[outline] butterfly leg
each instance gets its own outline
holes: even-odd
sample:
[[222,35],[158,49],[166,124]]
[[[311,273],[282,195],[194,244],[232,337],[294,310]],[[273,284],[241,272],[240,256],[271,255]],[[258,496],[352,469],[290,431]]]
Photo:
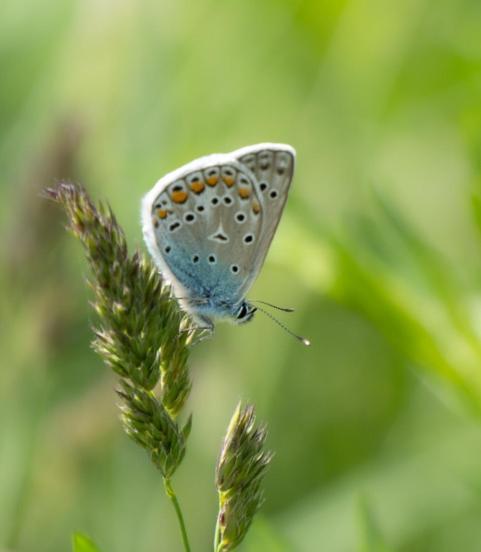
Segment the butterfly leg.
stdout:
[[203,316],[196,315],[194,319],[195,325],[188,329],[181,330],[181,332],[190,332],[193,330],[200,335],[190,344],[192,345],[196,345],[212,336],[214,332],[214,325],[211,319],[207,317]]
[[194,344],[198,344],[206,339],[212,337],[214,330],[214,325],[211,319],[205,316],[197,315],[195,318],[196,330],[200,332],[200,335]]

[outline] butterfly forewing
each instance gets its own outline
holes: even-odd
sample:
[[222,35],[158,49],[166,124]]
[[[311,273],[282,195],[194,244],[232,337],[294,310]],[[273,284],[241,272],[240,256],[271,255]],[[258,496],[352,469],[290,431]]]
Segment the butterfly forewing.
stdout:
[[211,298],[231,304],[242,298],[246,282],[250,277],[261,235],[261,203],[252,174],[232,157],[212,160],[222,162],[212,163],[208,157],[205,163],[191,169],[192,164],[186,166],[184,173],[176,171],[172,179],[167,179],[153,200],[150,212],[151,236],[155,241],[148,249],[158,249],[161,256],[160,268],[165,264],[174,278],[177,289],[182,288],[181,292],[196,300]]

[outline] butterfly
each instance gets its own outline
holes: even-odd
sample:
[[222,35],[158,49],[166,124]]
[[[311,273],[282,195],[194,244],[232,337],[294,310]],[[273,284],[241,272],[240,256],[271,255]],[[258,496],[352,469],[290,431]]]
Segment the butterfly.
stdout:
[[230,153],[209,155],[195,160],[163,176],[144,197],[142,203],[142,227],[146,245],[156,264],[166,279],[170,281],[176,296],[198,326],[213,331],[213,319],[229,319],[241,324],[250,321],[258,308],[244,298],[261,269],[282,214],[294,172],[295,151],[289,144],[261,143],[236,150]]

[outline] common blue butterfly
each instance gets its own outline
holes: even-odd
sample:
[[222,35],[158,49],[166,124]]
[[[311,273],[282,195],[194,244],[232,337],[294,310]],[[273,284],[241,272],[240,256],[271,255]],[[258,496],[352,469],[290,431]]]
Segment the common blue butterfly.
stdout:
[[166,279],[172,284],[175,295],[200,327],[213,330],[212,318],[227,318],[239,323],[249,322],[258,308],[247,301],[245,297],[262,266],[281,216],[293,175],[296,151],[289,145],[270,143],[249,146],[226,154],[213,154],[195,160],[164,176],[143,199],[142,206],[143,233],[149,252]]

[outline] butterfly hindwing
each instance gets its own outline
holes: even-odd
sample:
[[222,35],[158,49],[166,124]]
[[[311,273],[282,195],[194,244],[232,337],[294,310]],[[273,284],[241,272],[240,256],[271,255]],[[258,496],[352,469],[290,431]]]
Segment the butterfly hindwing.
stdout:
[[290,145],[265,143],[243,148],[233,153],[241,164],[245,165],[255,177],[256,188],[260,197],[263,208],[263,219],[262,236],[259,242],[255,264],[256,273],[260,270],[281,217],[293,176],[295,160],[295,151]]

